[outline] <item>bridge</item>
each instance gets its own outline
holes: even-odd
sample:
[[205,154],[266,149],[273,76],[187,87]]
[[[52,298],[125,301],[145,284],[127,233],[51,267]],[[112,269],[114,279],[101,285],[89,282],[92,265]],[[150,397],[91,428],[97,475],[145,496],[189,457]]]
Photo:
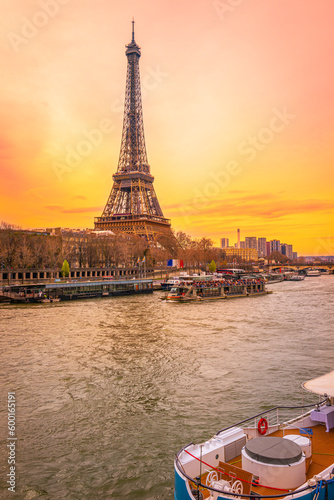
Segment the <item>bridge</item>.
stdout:
[[334,272],[334,264],[332,265],[328,264],[324,265],[305,265],[307,264],[299,265],[301,264],[295,265],[286,265],[270,264],[268,267],[269,271],[276,271],[281,270],[281,272],[298,271],[305,270],[328,270],[332,275]]

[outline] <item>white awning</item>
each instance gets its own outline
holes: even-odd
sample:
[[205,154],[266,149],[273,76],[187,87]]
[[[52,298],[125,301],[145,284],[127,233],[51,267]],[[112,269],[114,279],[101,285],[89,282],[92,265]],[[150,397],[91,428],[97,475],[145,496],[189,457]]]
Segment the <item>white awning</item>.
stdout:
[[330,397],[334,397],[334,370],[322,376],[310,380],[303,383],[302,386],[305,389],[311,392],[324,396],[325,394]]

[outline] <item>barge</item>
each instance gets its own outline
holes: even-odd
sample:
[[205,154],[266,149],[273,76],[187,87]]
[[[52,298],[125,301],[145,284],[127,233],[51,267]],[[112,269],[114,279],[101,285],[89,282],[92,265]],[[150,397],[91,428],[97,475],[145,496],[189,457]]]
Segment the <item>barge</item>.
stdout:
[[185,446],[177,453],[174,465],[175,479],[174,500],[205,500],[252,499],[256,500],[272,498],[290,500],[330,500],[334,498],[334,371],[302,384],[303,388],[320,396],[318,403],[311,405],[274,407],[221,430],[209,440],[200,444],[191,443]]
[[5,286],[0,292],[0,302],[23,303],[50,303],[62,301],[101,297],[105,297],[149,293],[153,293],[153,280],[147,279],[137,279],[133,280],[116,280],[68,282],[56,283]]

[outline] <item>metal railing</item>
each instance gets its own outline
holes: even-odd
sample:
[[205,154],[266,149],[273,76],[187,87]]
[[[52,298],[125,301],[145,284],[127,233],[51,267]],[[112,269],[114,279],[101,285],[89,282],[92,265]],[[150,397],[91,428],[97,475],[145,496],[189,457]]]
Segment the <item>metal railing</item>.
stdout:
[[[225,431],[234,427],[240,426],[248,422],[256,421],[257,418],[262,417],[266,415],[268,416],[268,423],[272,413],[276,413],[276,424],[272,424],[280,426],[283,425],[283,421],[280,425],[279,420],[279,416],[280,410],[292,410],[309,408],[313,408],[317,405],[322,405],[327,401],[327,397],[323,400],[318,403],[314,403],[306,405],[294,406],[276,406],[274,407],[259,413],[239,422],[224,428],[218,431],[217,435]],[[288,424],[294,420],[299,419],[307,414],[302,414],[295,419],[288,421],[284,420],[284,424],[288,425]],[[284,419],[287,417],[282,417],[282,420]]]

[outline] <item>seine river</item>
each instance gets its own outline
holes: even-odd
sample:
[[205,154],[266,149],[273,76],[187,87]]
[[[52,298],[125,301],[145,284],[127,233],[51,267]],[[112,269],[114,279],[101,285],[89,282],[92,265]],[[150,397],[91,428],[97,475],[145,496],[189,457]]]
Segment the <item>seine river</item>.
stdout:
[[[302,404],[301,382],[334,369],[333,329],[334,275],[306,278],[304,282],[284,282],[268,286],[274,294],[261,297],[195,304],[171,304],[160,301],[161,291],[151,295],[91,300],[39,305],[0,305],[1,385],[1,442],[0,497],[27,499],[42,497],[48,499],[173,499],[173,461],[175,453],[186,443],[203,441],[225,426],[276,404]],[[16,494],[7,492],[7,392],[16,392]]]

